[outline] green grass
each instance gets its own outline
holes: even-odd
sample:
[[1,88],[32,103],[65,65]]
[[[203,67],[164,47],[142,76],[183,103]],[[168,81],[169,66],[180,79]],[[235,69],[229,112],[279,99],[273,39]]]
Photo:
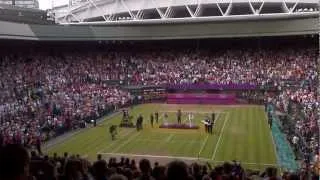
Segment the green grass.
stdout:
[[[93,128],[89,128],[47,149],[49,154],[56,152],[59,154],[66,152],[83,155],[94,161],[98,152],[106,157],[113,156],[120,156],[124,155],[136,158],[140,158],[145,157],[159,161],[169,161],[175,158],[185,159],[187,161],[206,161],[215,164],[235,160],[239,161],[247,168],[260,170],[270,166],[276,166],[276,156],[274,147],[264,111],[261,106],[222,106],[200,105],[179,105],[157,104],[146,104],[133,107],[129,113],[134,116],[134,121],[140,113],[144,118],[143,131],[138,132],[134,129],[122,128],[118,128],[118,135],[116,140],[112,141],[108,131],[110,124],[119,124],[122,114],[117,115],[111,118],[105,117],[107,120],[97,127]],[[177,108],[185,112],[191,111],[195,112],[194,123],[199,124],[200,129],[194,130],[160,129],[156,124],[154,128],[151,127],[149,118],[151,112],[160,111],[160,122],[162,122],[162,112],[168,112],[169,120],[175,122]],[[204,132],[204,128],[200,121],[203,120],[206,115],[212,112],[218,113],[217,120],[213,135],[209,135]],[[187,123],[186,118],[186,112],[181,119]]]

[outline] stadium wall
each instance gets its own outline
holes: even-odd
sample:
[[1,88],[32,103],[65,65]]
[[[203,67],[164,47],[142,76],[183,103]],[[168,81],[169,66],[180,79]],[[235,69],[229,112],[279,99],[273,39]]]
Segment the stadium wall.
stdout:
[[297,35],[318,34],[318,16],[306,16],[299,18],[288,19],[256,20],[228,21],[201,22],[179,23],[151,24],[133,24],[91,25],[30,25],[0,21],[0,39],[15,39],[30,40],[53,41],[79,41],[112,40],[153,40],[176,39],[187,39],[233,37],[285,36],[286,35]]
[[38,39],[35,33],[31,29],[29,25],[25,24],[16,23],[3,21],[0,21],[0,39],[13,39],[32,40],[38,40]]
[[236,98],[235,94],[221,94],[197,93],[196,94],[190,93],[173,93],[167,95],[167,103],[170,104],[236,104]]

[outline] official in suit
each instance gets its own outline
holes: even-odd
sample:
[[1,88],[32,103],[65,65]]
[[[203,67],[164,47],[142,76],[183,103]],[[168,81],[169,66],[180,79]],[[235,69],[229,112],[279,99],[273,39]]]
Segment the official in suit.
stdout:
[[159,117],[159,113],[157,111],[155,114],[155,118],[157,125],[158,123]]
[[137,130],[138,131],[142,130],[143,119],[142,115],[138,115],[140,116],[137,118],[136,126]]
[[215,113],[212,113],[211,118],[212,123],[214,124],[215,120]]
[[209,123],[209,119],[207,116],[205,120],[204,119],[205,125],[205,132],[208,133],[209,131],[209,126],[208,128]]
[[154,117],[152,113],[150,116],[150,122],[152,127],[153,127],[154,121]]
[[209,120],[208,123],[208,133],[211,134],[213,133],[213,124],[212,120]]
[[181,124],[181,118],[182,114],[181,116],[181,110],[179,109],[177,113],[177,118],[178,124]]

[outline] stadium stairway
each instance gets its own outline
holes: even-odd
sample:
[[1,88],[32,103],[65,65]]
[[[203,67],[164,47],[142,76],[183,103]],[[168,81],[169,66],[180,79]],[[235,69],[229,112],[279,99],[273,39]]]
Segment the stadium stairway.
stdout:
[[287,140],[285,134],[281,131],[278,117],[275,114],[274,108],[271,104],[268,108],[268,110],[272,112],[272,118],[273,123],[272,128],[272,134],[276,148],[277,158],[279,166],[280,164],[281,169],[288,171],[295,171],[299,169],[298,164],[295,158],[294,152],[291,146]]

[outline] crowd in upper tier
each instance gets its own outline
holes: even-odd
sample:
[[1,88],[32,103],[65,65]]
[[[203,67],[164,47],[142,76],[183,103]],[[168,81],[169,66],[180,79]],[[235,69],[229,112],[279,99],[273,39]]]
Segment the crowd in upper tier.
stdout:
[[[225,84],[232,83],[236,84],[248,83],[264,87],[274,87],[282,92],[272,97],[275,103],[280,110],[286,111],[289,100],[298,104],[302,105],[306,116],[302,119],[297,119],[296,133],[301,134],[310,145],[315,153],[319,147],[318,141],[319,107],[320,100],[317,96],[316,88],[318,83],[316,56],[315,48],[300,48],[294,49],[288,48],[286,49],[241,49],[216,51],[202,50],[159,50],[134,52],[129,50],[125,51],[65,52],[55,55],[45,52],[35,52],[28,54],[1,54],[0,59],[0,144],[7,144],[15,143],[30,144],[36,139],[42,139],[50,135],[43,133],[43,129],[49,129],[48,133],[60,128],[72,129],[77,127],[80,121],[101,116],[105,111],[110,110],[130,102],[132,95],[122,89],[120,85],[157,85],[191,83],[212,83]],[[112,85],[109,81],[115,81],[119,85]]]
[[[287,49],[279,51],[273,50],[247,50],[228,50],[219,52],[205,51],[177,51],[173,50],[132,53],[128,52],[110,52],[106,53],[81,55],[75,54],[66,55],[65,60],[61,62],[61,66],[67,68],[69,64],[72,65],[73,73],[93,79],[95,81],[118,80],[129,81],[130,84],[157,85],[166,84],[197,83],[197,82],[230,83],[247,83],[261,85],[271,84],[277,86],[286,81],[303,81],[310,82],[315,80],[317,76],[314,50],[310,49],[301,49],[293,50]],[[59,62],[58,58],[51,59]]]

